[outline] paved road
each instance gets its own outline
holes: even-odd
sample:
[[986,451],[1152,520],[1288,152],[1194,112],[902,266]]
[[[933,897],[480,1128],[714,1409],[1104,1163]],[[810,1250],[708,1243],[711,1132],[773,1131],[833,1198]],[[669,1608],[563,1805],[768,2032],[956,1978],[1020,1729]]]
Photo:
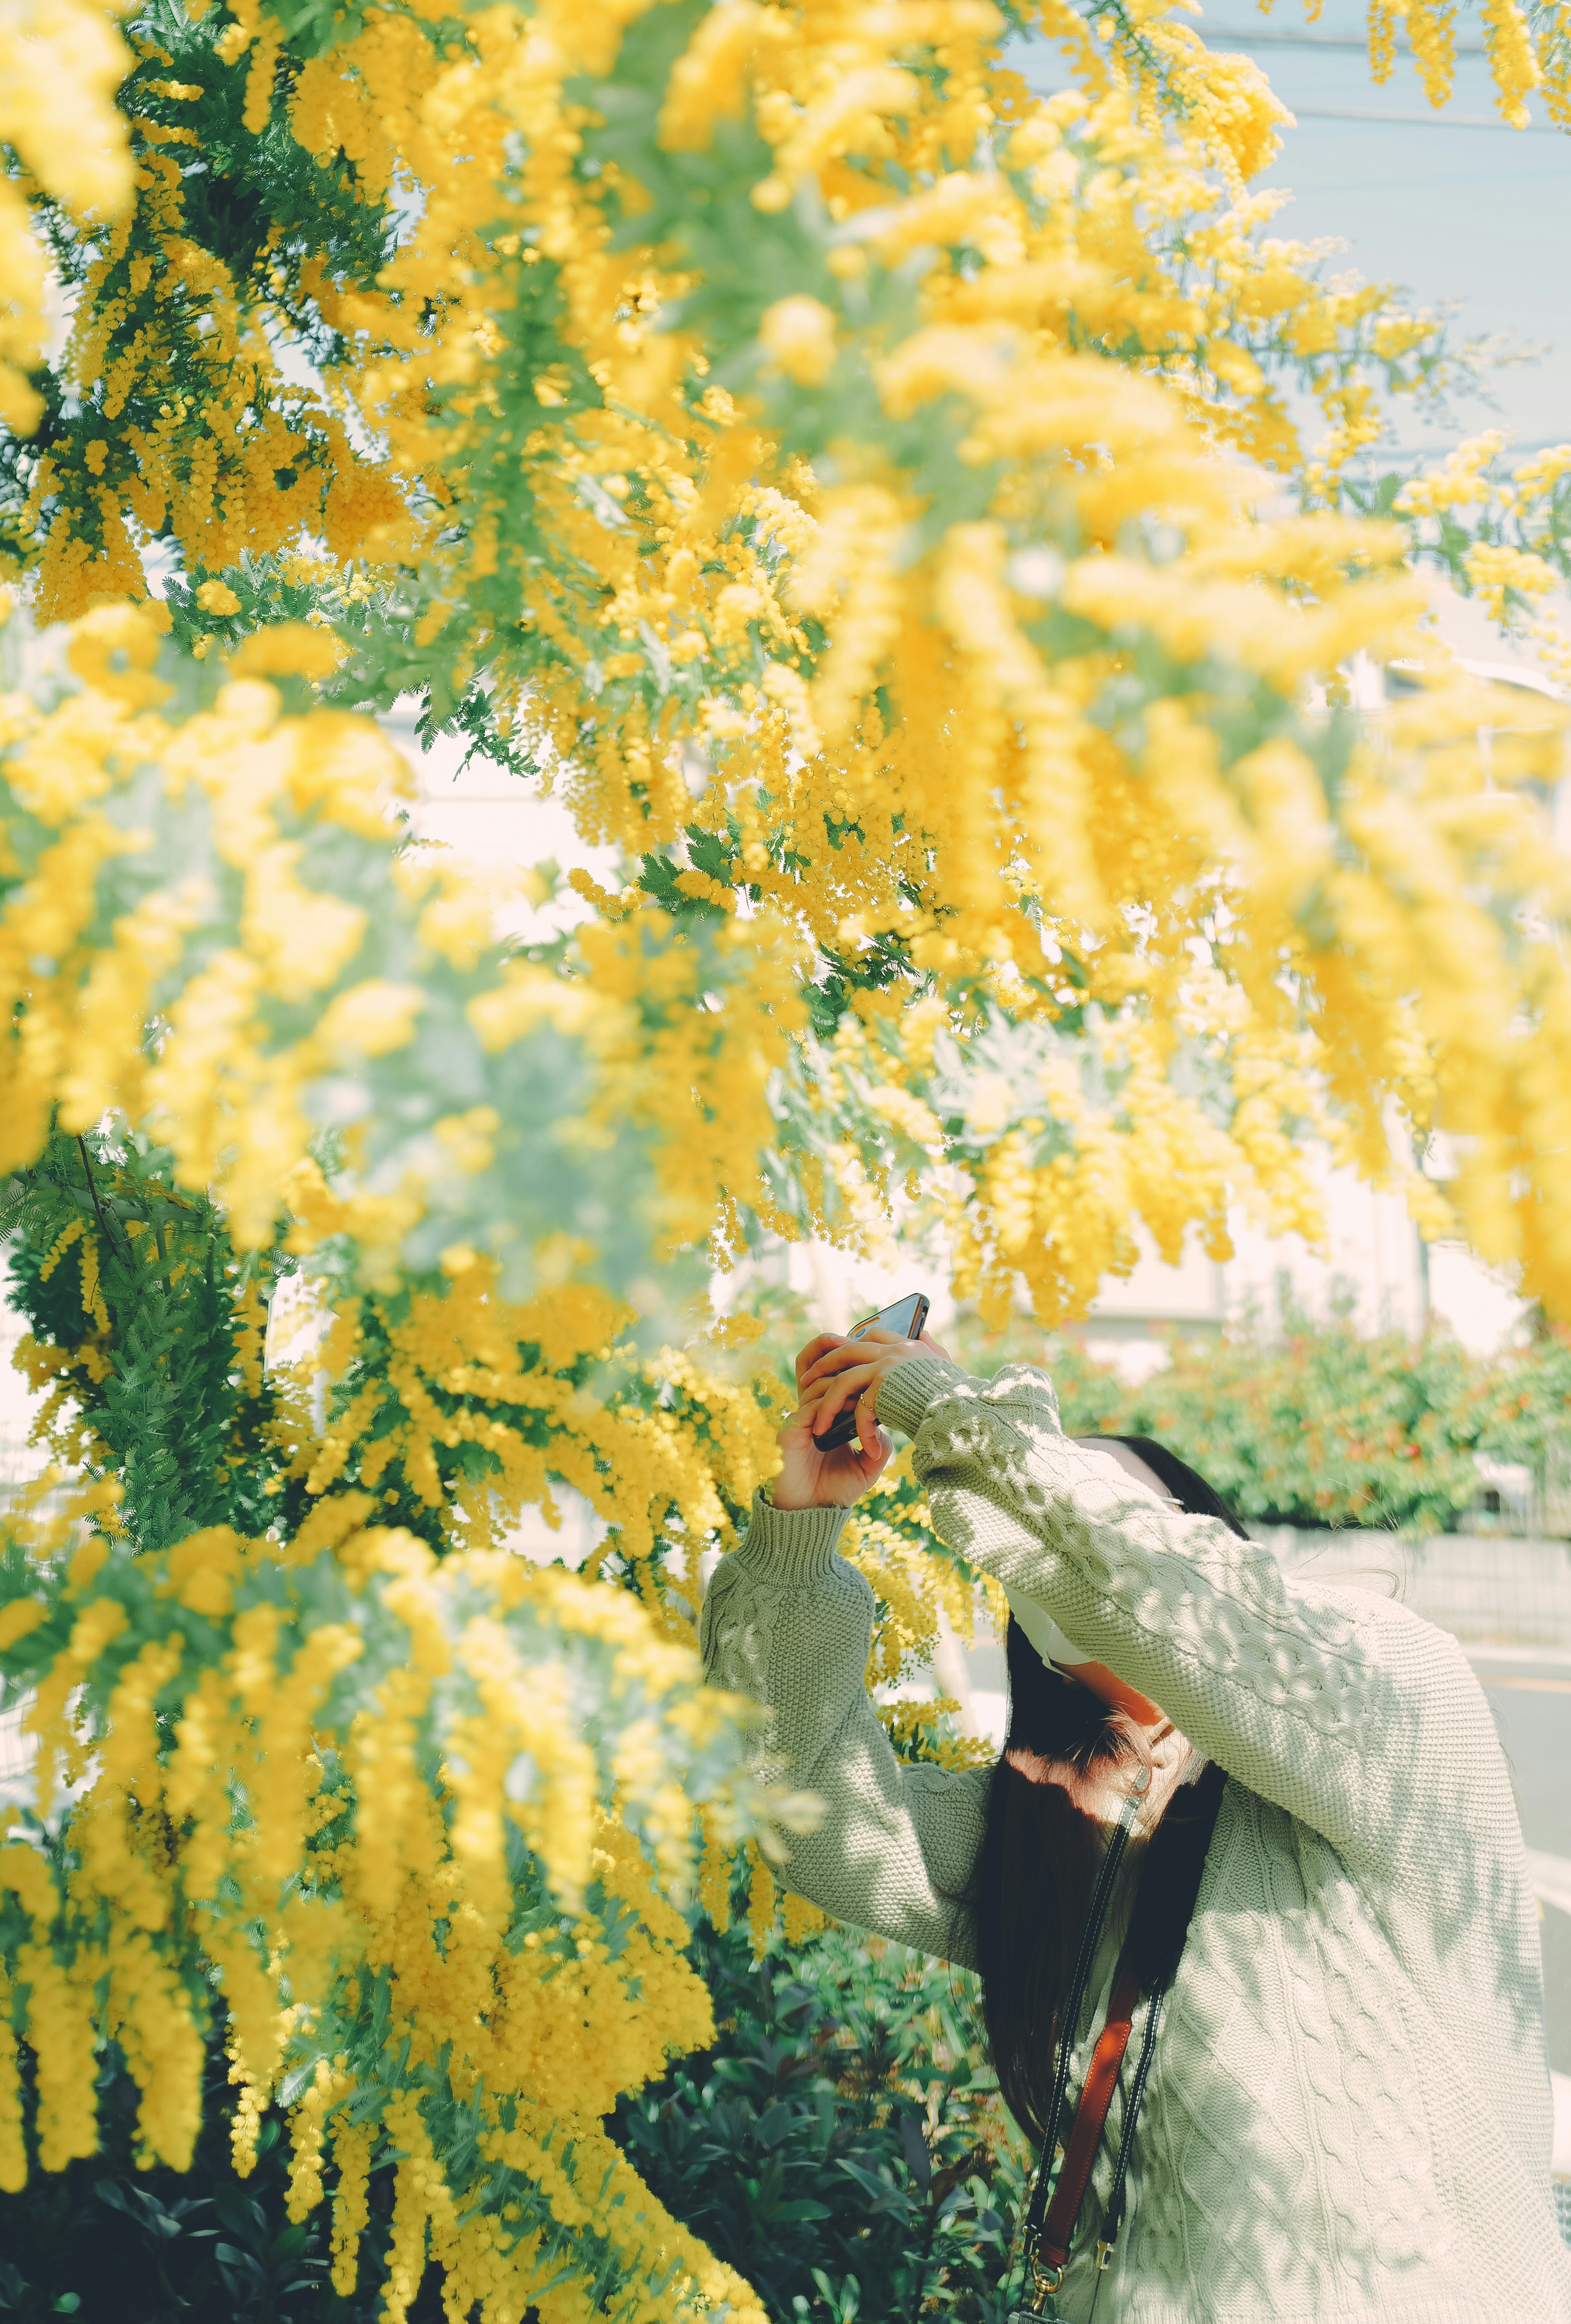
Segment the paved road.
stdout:
[[1539,1892],[1549,2059],[1557,2081],[1557,2167],[1571,2176],[1571,1655],[1511,1654],[1476,1647],[1468,1651],[1486,1693],[1512,1773],[1534,1885]]
[[1468,1651],[1488,1698],[1512,1773],[1524,1833],[1540,1894],[1547,2009],[1551,2066],[1561,2074],[1571,2074],[1571,1655],[1518,1657],[1478,1647]]

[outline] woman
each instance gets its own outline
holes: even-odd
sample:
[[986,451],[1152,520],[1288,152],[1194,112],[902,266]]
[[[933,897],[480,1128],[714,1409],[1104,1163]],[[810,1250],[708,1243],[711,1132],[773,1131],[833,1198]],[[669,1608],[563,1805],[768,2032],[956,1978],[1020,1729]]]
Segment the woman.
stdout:
[[[1127,1446],[1066,1439],[1047,1375],[1013,1365],[990,1381],[967,1377],[937,1345],[822,1335],[798,1358],[799,1409],[779,1436],[783,1469],[756,1503],[746,1542],[713,1575],[702,1624],[708,1675],[767,1706],[759,1773],[820,1795],[823,1821],[792,1847],[790,1885],[840,1919],[982,1970],[999,2079],[1018,2116],[1039,2129],[1049,2107],[1057,2015],[1106,1838],[1129,1803],[1134,1836],[1070,2042],[1068,2122],[1103,2015],[1144,1849],[1183,1784],[1214,1761],[1226,1776],[1183,1955],[1163,2010],[1133,2145],[1129,2209],[1098,2290],[1095,2246],[1121,2128],[1116,2098],[1057,2308],[1106,2324],[1571,2324],[1571,2257],[1558,2238],[1548,2183],[1552,2126],[1536,1919],[1509,1777],[1484,1697],[1455,1642],[1396,1605],[1330,1583],[1289,1579],[1226,1517],[1177,1508],[1151,1465]],[[904,1430],[940,1537],[1004,1585],[1011,1602],[1012,1733],[999,1770],[950,1771],[896,1760],[864,1692],[872,1597],[835,1550],[846,1511],[890,1457],[881,1422]],[[861,1444],[821,1455],[812,1440],[854,1400]]]

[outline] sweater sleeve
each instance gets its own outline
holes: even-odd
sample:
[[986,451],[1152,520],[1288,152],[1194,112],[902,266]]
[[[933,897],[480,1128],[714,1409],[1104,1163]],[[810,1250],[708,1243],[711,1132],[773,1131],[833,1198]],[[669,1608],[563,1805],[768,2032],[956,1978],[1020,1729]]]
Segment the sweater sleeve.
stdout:
[[792,1888],[838,1919],[970,1967],[975,1950],[962,1899],[980,1846],[991,1769],[951,1771],[900,1761],[878,1721],[864,1685],[875,1599],[867,1581],[835,1553],[847,1514],[839,1508],[780,1511],[756,1499],[745,1542],[719,1564],[706,1591],[700,1628],[705,1675],[713,1683],[754,1697],[768,1713],[753,1751],[758,1778],[816,1794],[822,1819],[811,1835],[793,1836],[786,1878]]
[[1465,1830],[1515,1831],[1508,1776],[1483,1694],[1455,1641],[1397,1605],[1341,1587],[1284,1576],[1268,1548],[1240,1537],[1220,1521],[1177,1511],[1107,1456],[1079,1446],[1062,1434],[1052,1380],[1034,1367],[1009,1366],[990,1381],[969,1377],[949,1362],[925,1358],[897,1368],[880,1385],[878,1416],[914,1437],[914,1464],[941,1538],[959,1554],[1046,1611],[1083,1650],[1154,1702],[1191,1741],[1247,1787],[1326,1837],[1351,1868],[1422,1890],[1456,1913],[1485,1904],[1462,1890],[1493,1884],[1457,1838]]

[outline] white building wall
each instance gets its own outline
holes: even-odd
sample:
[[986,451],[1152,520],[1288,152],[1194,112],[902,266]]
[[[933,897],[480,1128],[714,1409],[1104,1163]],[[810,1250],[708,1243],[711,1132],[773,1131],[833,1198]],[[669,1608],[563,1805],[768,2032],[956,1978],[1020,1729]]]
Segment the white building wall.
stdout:
[[1180,1266],[1166,1266],[1149,1246],[1129,1278],[1106,1283],[1079,1335],[1090,1353],[1138,1378],[1162,1361],[1171,1331],[1206,1332],[1254,1317],[1268,1331],[1282,1321],[1284,1302],[1318,1322],[1346,1313],[1362,1335],[1397,1331],[1415,1338],[1433,1325],[1450,1330],[1471,1351],[1484,1353],[1508,1342],[1521,1324],[1526,1307],[1508,1283],[1485,1268],[1458,1241],[1424,1247],[1401,1194],[1373,1189],[1348,1169],[1323,1170],[1327,1232],[1324,1250],[1315,1250],[1300,1235],[1271,1236],[1237,1207],[1228,1219],[1235,1256],[1225,1263],[1209,1260],[1193,1238]]

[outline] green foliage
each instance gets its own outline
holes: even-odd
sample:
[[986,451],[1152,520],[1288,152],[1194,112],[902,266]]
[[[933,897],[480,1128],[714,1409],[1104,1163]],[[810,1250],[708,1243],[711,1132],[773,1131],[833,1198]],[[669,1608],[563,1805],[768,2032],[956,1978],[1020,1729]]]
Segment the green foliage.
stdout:
[[1046,1360],[1053,1373],[1065,1428],[1074,1434],[1150,1434],[1191,1462],[1250,1523],[1369,1526],[1419,1533],[1456,1530],[1480,1496],[1481,1479],[1475,1454],[1541,1469],[1551,1446],[1571,1424],[1571,1336],[1557,1329],[1525,1348],[1475,1358],[1439,1330],[1414,1343],[1398,1333],[1362,1338],[1345,1317],[1320,1323],[1290,1309],[1277,1335],[1254,1325],[1218,1338],[1171,1340],[1171,1363],[1135,1388],[1070,1342],[1043,1345],[1034,1333],[973,1344],[966,1360],[988,1371],[1009,1360]]
[[[1555,454],[1522,456],[1501,431],[1476,439],[1450,464],[1462,472],[1466,489],[1433,493],[1423,472],[1388,472],[1363,485],[1350,485],[1346,498],[1363,514],[1406,521],[1415,563],[1438,572],[1463,595],[1484,596],[1493,617],[1508,634],[1520,634],[1542,614],[1544,592],[1571,580],[1571,469],[1557,467]],[[1544,574],[1535,575],[1530,560],[1543,560]],[[1492,569],[1491,550],[1502,560]]]
[[1397,1334],[1364,1341],[1348,1329],[1313,1329],[1294,1318],[1279,1345],[1265,1348],[1252,1337],[1223,1341],[1211,1350],[1181,1352],[1170,1371],[1153,1377],[1126,1405],[1125,1432],[1156,1436],[1193,1463],[1246,1519],[1268,1522],[1375,1525],[1447,1530],[1478,1495],[1478,1474],[1472,1457],[1484,1416],[1473,1408],[1466,1357],[1455,1342],[1432,1334],[1414,1347]]
[[[206,166],[183,176],[179,200],[187,232],[225,267],[236,287],[254,303],[280,307],[295,327],[310,327],[312,294],[300,287],[300,268],[308,260],[326,261],[326,272],[360,288],[373,285],[393,246],[394,220],[390,201],[373,198],[344,151],[322,162],[303,149],[289,127],[287,107],[299,75],[299,58],[286,50],[275,69],[271,106],[260,132],[243,124],[248,79],[216,53],[230,17],[216,9],[194,16],[175,0],[154,0],[132,18],[129,29],[142,56],[119,94],[122,109],[133,118],[134,150],[157,150],[161,142],[141,125],[191,133],[180,142],[199,153]],[[319,336],[311,346],[317,361],[331,357],[332,342]],[[179,87],[201,92],[195,97],[171,97],[170,78]]]
[[[183,651],[229,653],[253,631],[269,624],[321,619],[339,626],[352,637],[354,633],[359,601],[352,596],[342,568],[324,559],[313,567],[300,559],[244,551],[225,577],[239,609],[231,614],[208,610],[198,603],[194,584],[178,574],[167,580],[163,600],[170,614],[172,638]],[[288,707],[308,707],[312,689],[302,681],[283,678]],[[215,689],[221,663],[214,662]]]
[[[997,2324],[1029,2157],[1005,2116],[978,2043],[975,1981],[969,1974],[835,1926],[791,1946],[776,1933],[758,1964],[743,1928],[721,1935],[700,1923],[692,1956],[712,1988],[721,2030],[714,2046],[619,2110],[614,2133],[661,2200],[757,2285],[779,2324],[914,2324],[922,2317]],[[378,2314],[393,2194],[390,2163],[372,2170],[359,2290],[342,2301],[326,2282],[331,2226],[326,2206],[296,2226],[287,2218],[288,2147],[276,2110],[261,2126],[255,2171],[241,2181],[230,2161],[227,2061],[216,2036],[209,2044],[203,2132],[188,2174],[135,2168],[132,2155],[138,2091],[112,2044],[98,2076],[104,2152],[0,2199],[0,2317],[23,2324],[65,2313],[92,2324],[370,2324]],[[436,2324],[443,2309],[435,2269],[410,2310],[410,2324]]]
[[[590,653],[605,648],[596,622],[601,598],[595,576],[556,539],[541,497],[561,462],[563,439],[574,443],[576,420],[604,401],[581,350],[561,336],[560,269],[531,249],[497,264],[496,354],[485,388],[485,417],[506,425],[476,428],[473,386],[432,388],[431,415],[464,450],[456,494],[446,510],[445,541],[473,537],[481,521],[501,533],[514,552],[504,567],[477,558],[467,587],[492,642],[483,681],[476,681],[473,660],[435,653],[420,622],[440,584],[435,567],[398,576],[380,570],[375,588],[341,627],[350,651],[326,696],[353,706],[385,708],[411,692],[422,699],[418,733],[427,743],[437,732],[456,732],[516,775],[537,775],[537,762],[515,750],[494,696],[494,680],[574,673],[578,666],[554,622],[519,613],[520,596],[553,601],[572,627],[582,623]],[[646,521],[641,487],[629,512],[589,475],[579,479],[578,496],[614,532]],[[602,679],[592,689],[599,715],[630,700],[625,681]],[[668,657],[659,654],[665,686],[647,685],[652,715],[672,686]],[[535,393],[535,382],[548,374],[554,385],[549,425]]]
[[[227,1523],[247,1536],[265,1532],[275,1513],[265,1487],[274,1466],[263,1439],[275,1400],[262,1380],[260,1342],[248,1377],[234,1364],[237,1297],[251,1280],[271,1280],[272,1259],[235,1259],[220,1216],[209,1202],[176,1187],[170,1155],[142,1135],[70,1137],[56,1132],[32,1171],[16,1177],[0,1216],[0,1240],[9,1243],[11,1296],[78,1417],[73,1447],[90,1476],[118,1476],[124,1486],[123,1519],[137,1550],[159,1551],[203,1526]],[[75,1229],[77,1238],[60,1252],[59,1238]]]
[[[246,80],[215,52],[230,18],[217,8],[194,18],[174,0],[156,0],[131,20],[141,58],[119,93],[139,161],[158,167],[199,148],[162,193],[160,219],[217,264],[149,270],[134,246],[78,223],[61,204],[41,200],[37,210],[60,282],[75,295],[87,284],[118,305],[91,377],[73,382],[52,366],[33,378],[45,403],[42,425],[25,439],[0,428],[0,530],[20,543],[23,507],[46,454],[51,461],[51,521],[59,524],[62,503],[81,539],[103,540],[89,446],[159,439],[167,412],[205,407],[222,380],[255,418],[275,410],[297,447],[286,485],[309,471],[316,483],[302,506],[319,509],[334,474],[335,447],[312,395],[298,383],[271,379],[244,346],[216,358],[213,308],[231,291],[251,316],[281,318],[315,366],[330,366],[344,355],[343,335],[322,318],[308,262],[354,287],[372,285],[393,249],[394,221],[387,201],[369,198],[345,154],[320,165],[294,138],[286,105],[299,71],[298,58],[282,58],[269,119],[259,134],[243,125]],[[169,511],[148,498],[138,512],[152,538],[176,540]],[[134,351],[152,346],[160,361],[138,374]]]
[[[139,2094],[115,2044],[106,2049],[96,2083],[103,2151],[57,2173],[34,2172],[22,2193],[0,2196],[0,2318],[15,2324],[69,2315],[87,2324],[371,2324],[379,2310],[380,2268],[365,2264],[358,2293],[341,2300],[329,2285],[330,2219],[322,2208],[297,2225],[287,2215],[289,2148],[276,2113],[262,2124],[255,2168],[247,2180],[236,2178],[230,2157],[228,2061],[220,2038],[208,2048],[202,2132],[189,2173],[136,2168],[133,2150]],[[392,2167],[383,2163],[370,2177],[368,2251],[381,2255],[392,2204]],[[411,2324],[437,2324],[441,2305],[435,2271],[410,2312]]]
[[694,1956],[712,1996],[721,2034],[712,2051],[678,2064],[663,2085],[622,2102],[615,2130],[644,2179],[675,2214],[752,2282],[779,2323],[914,2324],[923,2316],[992,2324],[1003,2316],[1009,2250],[1030,2160],[1005,2115],[980,2040],[976,1980],[968,1973],[880,1941],[833,1927],[794,1948],[776,1936],[757,1966],[745,1929],[718,1935],[705,1923],[694,1937]]

